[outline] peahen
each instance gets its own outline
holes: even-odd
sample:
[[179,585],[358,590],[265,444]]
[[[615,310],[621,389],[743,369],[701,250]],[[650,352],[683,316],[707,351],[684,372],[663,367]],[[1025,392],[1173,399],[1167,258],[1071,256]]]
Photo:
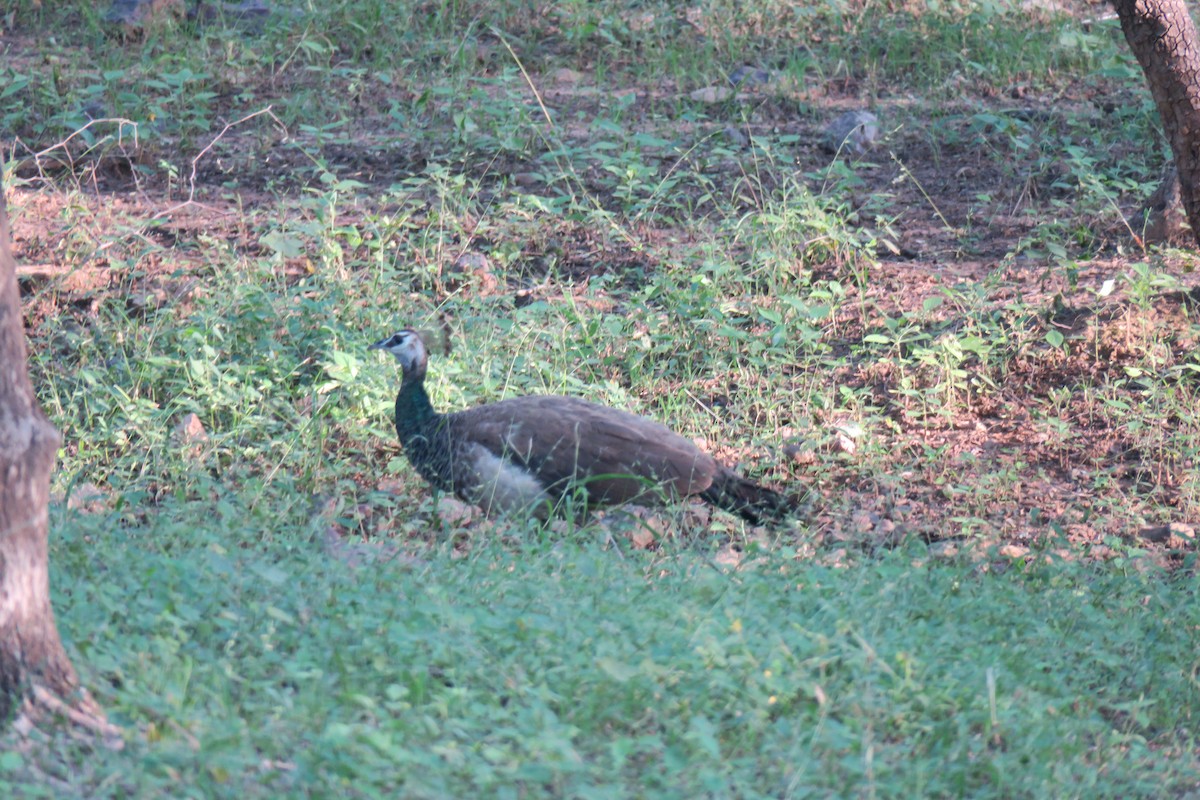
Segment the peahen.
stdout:
[[689,440],[655,421],[616,409],[565,396],[523,396],[444,415],[434,410],[424,387],[428,358],[426,343],[418,332],[407,328],[369,346],[390,352],[401,364],[404,378],[395,403],[395,426],[410,464],[433,486],[483,508],[488,514],[525,510],[542,518],[567,495],[582,498],[588,507],[629,503],[654,504],[693,495],[755,523],[783,518],[795,511],[795,504],[781,494],[758,485],[715,461]]

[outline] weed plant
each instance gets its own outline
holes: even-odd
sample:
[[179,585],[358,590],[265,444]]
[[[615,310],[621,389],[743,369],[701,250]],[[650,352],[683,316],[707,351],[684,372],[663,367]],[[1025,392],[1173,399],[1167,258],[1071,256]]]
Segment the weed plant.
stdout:
[[[135,45],[107,30],[92,2],[16,4],[0,116],[20,140],[8,149],[18,252],[83,282],[24,280],[36,391],[64,438],[56,480],[51,560],[57,620],[84,681],[127,733],[123,751],[97,750],[58,730],[0,753],[0,797],[1183,797],[1196,786],[1194,553],[1188,543],[1147,550],[1131,531],[1197,519],[1197,336],[1189,257],[1132,248],[1121,218],[1157,175],[1147,106],[1117,30],[1004,3],[737,3],[351,3],[276,13],[258,31],[185,21],[150,30]],[[457,349],[432,361],[428,385],[436,407],[454,410],[523,393],[567,393],[657,417],[760,480],[812,495],[814,513],[781,531],[754,530],[723,514],[693,526],[684,508],[669,509],[651,547],[609,519],[544,525],[458,521],[407,466],[390,427],[396,367],[364,346],[399,327],[436,325],[448,319]],[[882,142],[860,158],[834,160],[819,149],[821,120],[848,102],[881,107]],[[694,98],[746,63],[770,69],[772,81],[715,103]],[[1115,116],[1074,100],[1077,87],[1122,101]],[[194,413],[204,434],[180,432]]]

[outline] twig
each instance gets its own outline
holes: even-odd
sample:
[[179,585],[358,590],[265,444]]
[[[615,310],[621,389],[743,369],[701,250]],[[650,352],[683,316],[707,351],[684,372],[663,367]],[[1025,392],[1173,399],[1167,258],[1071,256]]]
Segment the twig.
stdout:
[[188,200],[153,215],[152,219],[158,219],[171,214],[194,203],[198,163],[215,145],[225,134],[233,128],[259,116],[268,115],[287,136],[287,128],[272,111],[273,105],[246,115],[236,121],[226,124],[218,134],[192,159],[189,180]]
[[891,159],[897,164],[904,176],[911,180],[928,203],[936,215],[941,221],[948,232],[957,233],[958,229],[951,225],[938,207],[932,197],[928,194],[919,180],[911,171],[907,166],[894,152],[890,152]]
[[73,132],[64,139],[53,145],[31,155],[35,160],[45,156],[58,148],[65,148],[66,144],[94,125],[101,123],[116,123],[118,127],[117,143],[122,144],[122,132],[126,126],[132,127],[134,146],[138,147],[138,124],[129,119],[121,118],[101,118],[91,120],[87,123]]
[[724,420],[708,405],[702,401],[688,389],[684,387],[684,393],[695,402],[697,406],[713,417],[716,421],[721,422]]
[[[134,148],[139,148],[138,123],[125,118],[100,118],[91,120],[54,144],[35,152],[19,138],[15,140],[28,152],[29,158],[13,163],[12,168],[17,169],[31,161],[37,171],[39,179],[47,180],[41,161],[55,151],[61,149],[65,153],[67,165],[73,169],[76,161],[67,146],[70,142],[93,126],[102,123],[113,123],[117,124],[116,144],[121,147],[124,143],[124,131],[126,127],[131,128]],[[106,135],[88,146],[84,153],[90,152],[114,138],[110,135]]]

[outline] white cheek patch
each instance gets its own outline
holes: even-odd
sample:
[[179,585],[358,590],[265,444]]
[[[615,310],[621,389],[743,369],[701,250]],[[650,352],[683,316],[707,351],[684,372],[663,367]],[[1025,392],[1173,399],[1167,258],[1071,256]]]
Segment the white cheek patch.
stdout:
[[407,367],[416,365],[420,360],[423,354],[423,348],[421,343],[415,336],[411,336],[399,343],[396,347],[394,351],[402,364]]

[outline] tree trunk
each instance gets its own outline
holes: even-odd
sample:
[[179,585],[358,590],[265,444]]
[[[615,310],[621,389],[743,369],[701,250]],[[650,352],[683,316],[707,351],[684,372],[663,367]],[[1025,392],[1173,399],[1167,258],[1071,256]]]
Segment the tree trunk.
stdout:
[[78,678],[61,644],[50,602],[48,568],[48,501],[50,477],[60,437],[36,402],[27,371],[24,323],[11,248],[10,229],[3,189],[0,184],[0,726],[9,720],[26,697],[45,706],[46,692],[77,706]]
[[1180,193],[1184,210],[1194,238],[1200,244],[1200,41],[1185,0],[1112,0],[1126,38],[1145,74],[1172,150],[1180,184]]

